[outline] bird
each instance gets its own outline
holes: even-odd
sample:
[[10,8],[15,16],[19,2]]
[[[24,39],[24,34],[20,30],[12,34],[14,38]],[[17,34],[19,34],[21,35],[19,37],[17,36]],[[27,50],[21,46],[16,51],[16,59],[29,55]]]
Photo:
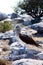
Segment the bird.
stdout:
[[19,25],[16,25],[15,30],[15,31],[17,35],[21,41],[27,44],[33,45],[37,47],[40,47],[40,45],[35,42],[32,37],[29,36],[25,34],[21,34],[21,29]]
[[[10,46],[11,51],[12,49],[17,50],[18,50],[22,53],[25,53],[27,48],[26,47],[26,43],[24,43],[19,37],[19,33],[18,35],[20,28],[19,30],[18,26],[15,26],[13,32],[15,33],[13,35],[15,36],[11,39],[14,40],[12,44]],[[15,40],[16,40],[16,41],[15,42]]]

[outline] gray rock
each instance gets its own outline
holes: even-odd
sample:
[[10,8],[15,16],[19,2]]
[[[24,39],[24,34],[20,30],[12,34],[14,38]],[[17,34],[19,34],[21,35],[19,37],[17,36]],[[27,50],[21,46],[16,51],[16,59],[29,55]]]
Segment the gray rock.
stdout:
[[43,17],[41,17],[41,20],[43,20]]
[[7,15],[3,13],[0,12],[0,21],[1,21],[7,18]]
[[11,15],[11,19],[17,18],[17,13],[12,13]]
[[36,54],[37,54],[41,51],[37,51],[30,49],[31,50],[25,49],[24,50],[24,46],[23,48],[20,44],[14,43],[12,44],[11,45],[10,50],[11,48],[11,53],[9,55],[9,59],[7,60],[18,60],[24,58],[26,58],[37,59]]
[[26,11],[20,8],[18,8],[18,13],[19,15],[27,13],[26,12]]
[[15,42],[10,45],[11,53],[9,55],[9,60],[15,60],[20,59],[26,57],[25,55],[26,51],[26,50],[25,46],[23,46],[18,42],[17,41]]
[[31,25],[31,21],[24,21],[23,24],[24,25],[26,26]]
[[31,25],[31,28],[38,31],[39,33],[43,33],[43,22],[42,22],[35,24]]
[[14,37],[14,33],[13,30],[9,30],[11,31],[8,31],[4,33],[0,33],[0,39],[5,39]]
[[26,48],[25,43],[23,47],[20,43],[21,42],[15,42],[10,45],[10,49],[13,49],[21,52],[25,52]]
[[9,40],[9,44],[13,43],[14,34],[13,30],[9,30],[11,31],[8,31],[4,33],[0,33],[0,40],[7,40],[8,39]]
[[14,65],[42,65],[43,63],[43,61],[39,60],[31,59],[22,59],[20,60],[15,61],[11,64]]
[[18,23],[23,23],[25,21],[20,17],[16,18],[15,17],[15,21]]
[[27,50],[28,55],[29,53],[35,55],[41,52],[39,51],[35,51],[37,50],[28,49],[30,50]]
[[24,20],[23,24],[26,25],[31,25],[31,20],[33,19],[30,15],[24,14],[19,16]]
[[[34,19],[34,17],[33,19],[30,15],[26,14],[22,14],[24,15],[20,15],[20,16],[22,19],[27,21],[28,19],[30,21]],[[25,18],[26,18],[26,19],[25,20]]]
[[24,58],[26,58],[27,55],[25,54],[18,55],[14,55],[12,54],[11,56],[11,54],[5,59],[13,61],[18,60]]
[[36,55],[38,59],[39,59],[43,60],[43,52],[42,52],[40,53],[39,53]]

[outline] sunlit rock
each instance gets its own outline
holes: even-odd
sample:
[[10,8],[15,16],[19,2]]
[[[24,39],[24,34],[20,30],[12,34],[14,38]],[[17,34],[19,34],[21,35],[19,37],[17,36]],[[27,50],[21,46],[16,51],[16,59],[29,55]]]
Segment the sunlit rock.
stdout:
[[36,55],[38,59],[39,59],[43,60],[43,52],[42,52],[40,53],[39,53]]
[[23,59],[15,61],[11,64],[14,65],[43,65],[43,61],[39,60],[31,59]]
[[43,33],[43,22],[42,22],[35,24],[31,25],[31,28],[35,30],[37,30],[38,33]]

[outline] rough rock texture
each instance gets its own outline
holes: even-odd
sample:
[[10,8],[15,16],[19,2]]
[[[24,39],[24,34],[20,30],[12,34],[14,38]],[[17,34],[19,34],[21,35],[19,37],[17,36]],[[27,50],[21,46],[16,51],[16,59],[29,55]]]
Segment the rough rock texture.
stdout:
[[38,33],[43,33],[43,22],[42,22],[35,24],[31,25],[31,29],[32,28],[38,31]]
[[22,18],[24,20],[23,25],[27,25],[25,26],[31,25],[31,20],[33,19],[30,15],[26,14],[22,14],[21,16],[20,14],[20,18]]
[[[17,40],[15,40],[17,38],[13,37],[13,34],[14,34],[13,31],[10,31],[3,34],[1,33],[0,33],[0,39],[1,37],[3,38],[4,36],[6,40],[7,35],[8,37],[14,38],[13,40],[14,40],[14,44],[8,45],[9,42],[9,40],[7,40],[6,43],[4,39],[3,42],[2,41],[0,41],[0,47],[2,45],[2,47],[4,47],[4,49],[2,49],[0,48],[0,59],[4,59],[4,60],[10,60],[10,63],[11,61],[14,61],[14,62],[12,62],[12,65],[43,65],[43,48],[42,47],[36,47],[32,45],[26,44],[26,48],[24,52],[24,47],[22,47],[23,49],[21,49],[21,45],[18,44],[18,43],[15,43],[15,42],[18,42]],[[27,31],[27,33],[25,32],[27,34],[31,35],[32,34],[36,33],[36,31],[34,32],[32,29],[30,30],[29,28],[28,31],[27,31],[27,27],[22,29],[22,34],[24,31]],[[36,38],[34,37],[34,40],[37,40],[39,37],[36,36]],[[41,39],[43,41],[43,35]],[[5,48],[8,48],[8,50],[5,50]],[[6,45],[8,45],[7,47]],[[40,41],[40,39],[39,40]],[[40,43],[41,44],[41,42]],[[5,45],[5,44],[7,44]],[[27,49],[27,48],[29,48]],[[17,36],[16,36],[17,37]],[[3,43],[4,42],[4,43]],[[43,43],[42,43],[43,44]],[[2,53],[1,53],[2,52]],[[21,59],[21,60],[20,60]]]
[[16,18],[15,17],[15,21],[18,23],[23,23],[25,21],[20,17]]
[[35,56],[39,57],[37,58],[43,60],[43,52],[42,52],[40,53],[39,53]]
[[31,49],[30,50],[26,49],[24,50],[20,48],[19,49],[16,47],[13,49],[12,47],[11,52],[6,58],[8,60],[14,60],[12,61],[17,60],[24,58],[29,58],[34,59],[38,59],[38,58],[37,54],[41,52],[40,51],[36,51]]
[[11,64],[14,65],[43,65],[43,61],[30,59],[22,59],[20,60],[15,61]]
[[12,13],[11,15],[11,19],[16,18],[17,18],[17,13]]
[[24,20],[23,25],[27,26],[30,25],[31,25],[31,21],[27,20],[28,21]]
[[22,16],[24,21],[23,24],[27,26],[27,25],[31,25],[31,21],[33,18],[29,15],[26,14]]
[[7,18],[7,15],[3,13],[0,12],[0,21],[1,21]]

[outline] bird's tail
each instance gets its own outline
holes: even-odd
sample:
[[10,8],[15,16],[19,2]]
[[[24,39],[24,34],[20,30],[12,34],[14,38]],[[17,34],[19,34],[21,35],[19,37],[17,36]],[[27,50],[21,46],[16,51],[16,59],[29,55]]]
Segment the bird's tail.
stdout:
[[36,47],[42,47],[40,45],[36,43],[36,45],[35,43]]
[[32,39],[33,46],[34,44],[36,47],[40,47],[42,46],[37,43]]
[[43,49],[43,47],[41,45],[37,44],[35,46],[39,48]]
[[37,43],[35,43],[36,48],[37,47],[41,47],[42,49],[42,46]]
[[34,44],[32,45],[35,45],[37,47],[43,47],[40,45],[32,39]]

